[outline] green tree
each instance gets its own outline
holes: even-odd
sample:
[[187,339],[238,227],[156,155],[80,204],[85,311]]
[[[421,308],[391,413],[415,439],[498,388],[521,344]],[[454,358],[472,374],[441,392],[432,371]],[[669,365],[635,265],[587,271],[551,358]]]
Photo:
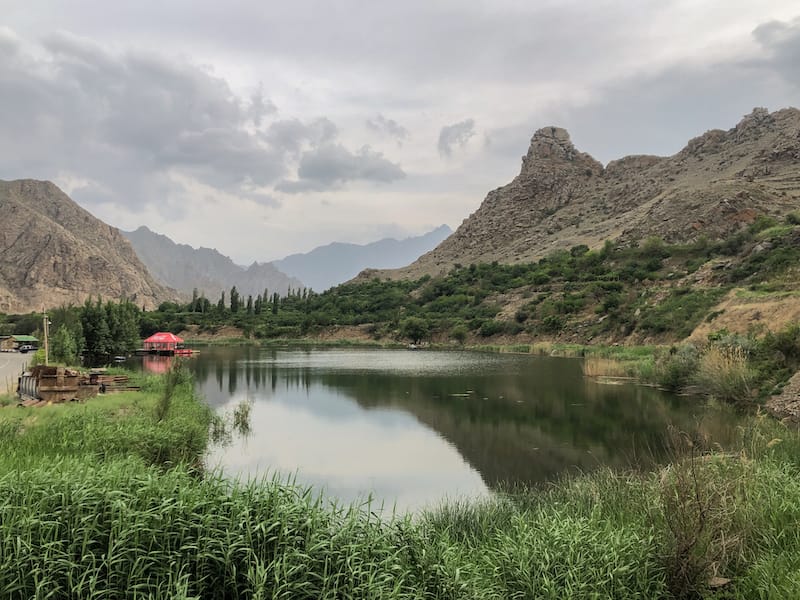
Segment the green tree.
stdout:
[[240,307],[241,303],[240,296],[235,285],[230,289],[230,308],[232,313],[237,313]]
[[70,365],[78,363],[78,344],[74,336],[68,327],[64,323],[58,327],[50,342],[50,352],[53,360],[57,362],[62,362]]
[[402,336],[410,340],[412,343],[417,344],[428,335],[430,327],[427,321],[419,317],[409,317],[400,322],[400,331]]
[[94,355],[99,356],[107,355],[111,353],[111,336],[107,319],[106,311],[99,298],[95,304],[90,299],[87,299],[81,312],[81,323],[84,333],[85,347],[88,352]]

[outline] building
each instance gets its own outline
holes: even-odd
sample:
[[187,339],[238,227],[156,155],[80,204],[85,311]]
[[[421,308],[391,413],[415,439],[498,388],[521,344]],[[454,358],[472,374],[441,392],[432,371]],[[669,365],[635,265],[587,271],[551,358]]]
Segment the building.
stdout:
[[4,336],[0,337],[0,351],[13,351],[18,350],[22,346],[30,346],[29,350],[34,350],[38,349],[39,341],[36,337],[28,335],[14,335],[10,336]]
[[166,332],[158,332],[144,340],[143,344],[145,353],[149,354],[174,355],[178,350],[183,348],[183,344],[184,340],[172,333]]

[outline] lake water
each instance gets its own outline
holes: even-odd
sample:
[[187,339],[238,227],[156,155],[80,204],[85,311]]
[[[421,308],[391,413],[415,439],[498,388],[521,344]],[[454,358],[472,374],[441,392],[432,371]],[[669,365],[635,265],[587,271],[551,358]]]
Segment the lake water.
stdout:
[[602,384],[583,376],[580,359],[456,352],[356,349],[266,349],[250,347],[205,348],[186,364],[194,372],[199,390],[215,410],[230,413],[241,401],[251,401],[251,435],[210,451],[207,463],[234,477],[292,476],[346,502],[371,495],[375,500],[405,510],[436,503],[445,498],[482,496],[507,484],[534,484],[605,465],[621,469],[650,467],[667,457],[665,438],[668,427],[700,432],[724,443],[735,424],[730,412],[711,409],[697,399],[679,398],[645,386]]

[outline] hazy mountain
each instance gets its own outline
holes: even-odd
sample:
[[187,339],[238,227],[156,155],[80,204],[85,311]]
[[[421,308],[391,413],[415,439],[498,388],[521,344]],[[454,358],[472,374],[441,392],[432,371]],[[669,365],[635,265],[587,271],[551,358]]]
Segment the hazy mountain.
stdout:
[[194,248],[185,244],[177,244],[168,237],[154,232],[143,226],[132,232],[122,232],[129,240],[140,259],[157,279],[187,294],[191,294],[195,288],[214,302],[223,290],[227,292],[235,285],[242,296],[263,294],[264,290],[268,288],[270,294],[274,292],[285,294],[289,288],[295,289],[304,287],[302,282],[285,274],[269,263],[254,263],[246,268],[237,265],[230,259],[214,249],[204,248]]
[[[631,156],[603,165],[590,156],[575,149],[566,130],[549,126],[535,132],[518,176],[510,183],[489,193],[479,208],[449,238],[407,268],[376,275],[412,278],[446,272],[454,265],[496,261],[506,263],[527,262],[541,258],[559,248],[567,249],[582,244],[597,248],[607,239],[631,242],[656,235],[670,242],[690,241],[703,236],[718,239],[752,223],[761,214],[780,216],[798,208],[800,195],[800,110],[790,108],[770,113],[765,109],[756,109],[729,131],[713,130],[689,141],[686,147],[672,157]],[[377,274],[369,271],[363,275],[369,278]]]
[[433,248],[453,232],[446,224],[420,236],[407,238],[402,240],[386,239],[363,245],[336,242],[318,247],[307,253],[290,255],[283,259],[273,262],[279,269],[300,279],[316,291],[322,291],[351,279],[364,269],[390,269],[405,266]]
[[112,299],[130,298],[140,305],[152,308],[164,300],[175,297],[176,293],[156,282],[136,255],[130,244],[118,230],[97,219],[73,201],[52,182],[27,180],[0,181],[0,303],[0,312],[28,312],[70,303],[81,304],[90,296]]

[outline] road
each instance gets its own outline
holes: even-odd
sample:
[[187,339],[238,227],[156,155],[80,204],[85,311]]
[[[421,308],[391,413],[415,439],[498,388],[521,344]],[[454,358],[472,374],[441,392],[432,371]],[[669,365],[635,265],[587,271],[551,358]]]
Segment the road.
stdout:
[[23,366],[29,363],[33,356],[32,352],[24,354],[13,352],[2,352],[0,355],[0,395],[15,392],[18,377],[22,371]]

